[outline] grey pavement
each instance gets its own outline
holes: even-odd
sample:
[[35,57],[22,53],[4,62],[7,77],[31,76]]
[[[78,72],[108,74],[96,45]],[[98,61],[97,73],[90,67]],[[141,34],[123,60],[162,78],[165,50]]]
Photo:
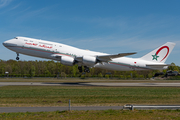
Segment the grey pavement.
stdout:
[[[76,107],[71,107],[71,110],[109,110],[107,109],[118,110],[128,109],[134,110],[134,109],[143,110],[150,110],[155,109],[164,110],[168,109],[173,110],[178,110],[176,109],[180,110],[180,105],[133,105],[133,109],[132,108],[132,106],[128,106],[128,104],[125,108],[125,106],[92,106]],[[4,113],[19,112],[35,112],[56,111],[62,111],[69,110],[69,107],[0,107],[0,113]]]
[[151,106],[145,105],[136,105],[132,107],[136,108],[134,109],[145,110],[158,109],[163,110],[167,109],[174,110],[180,109],[180,105],[149,105]]

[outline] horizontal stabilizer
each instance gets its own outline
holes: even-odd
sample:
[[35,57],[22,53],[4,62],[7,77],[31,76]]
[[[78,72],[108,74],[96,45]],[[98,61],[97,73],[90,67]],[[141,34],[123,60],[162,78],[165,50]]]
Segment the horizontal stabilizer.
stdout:
[[107,55],[97,56],[97,58],[99,61],[106,62],[113,60],[112,59],[126,56],[136,54],[136,52],[132,53],[123,53],[112,55]]
[[169,64],[146,64],[146,68],[147,67],[154,69],[160,69],[167,68],[167,67],[172,65]]

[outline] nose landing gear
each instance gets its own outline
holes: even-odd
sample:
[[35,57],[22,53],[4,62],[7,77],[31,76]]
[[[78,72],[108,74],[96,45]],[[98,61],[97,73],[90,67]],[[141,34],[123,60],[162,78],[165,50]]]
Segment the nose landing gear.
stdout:
[[17,60],[19,60],[19,53],[17,53],[16,61]]

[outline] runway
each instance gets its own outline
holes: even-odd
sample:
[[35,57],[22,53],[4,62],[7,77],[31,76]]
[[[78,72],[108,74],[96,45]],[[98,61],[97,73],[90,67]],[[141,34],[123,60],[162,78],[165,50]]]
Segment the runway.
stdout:
[[[133,109],[132,106],[127,106],[127,105],[125,106],[91,106],[75,107],[71,107],[71,110],[86,110],[84,111],[91,110],[106,110],[110,109],[115,110],[121,110],[125,109],[132,110],[136,109],[141,110],[154,110],[152,109],[167,110],[165,109],[175,110],[180,109],[180,105],[133,105]],[[41,112],[58,111],[65,111],[70,109],[67,107],[0,107],[0,113],[4,113],[19,112]]]
[[92,82],[69,82],[65,83],[67,82],[52,83],[48,82],[49,83],[45,82],[0,82],[0,86],[22,86],[20,85],[25,86],[99,86],[116,87],[180,87],[180,83],[152,83],[154,82],[150,83],[132,83],[134,82],[130,83],[122,83],[114,82],[108,83],[98,82],[100,83]]

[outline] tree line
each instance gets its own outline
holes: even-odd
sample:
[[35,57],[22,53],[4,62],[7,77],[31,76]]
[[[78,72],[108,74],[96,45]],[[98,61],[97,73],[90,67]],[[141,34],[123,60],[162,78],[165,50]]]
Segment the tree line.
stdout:
[[[114,71],[96,68],[90,68],[90,73],[81,73],[78,71],[78,67],[77,65],[71,66],[66,66],[58,62],[52,60],[50,61],[36,61],[38,60],[32,61],[22,61],[10,60],[4,61],[6,60],[0,60],[0,77],[6,77],[4,76],[15,77],[83,77],[104,77],[108,78],[111,77],[115,77],[124,79],[133,78],[151,78],[157,72],[161,72],[157,70],[143,71]],[[178,71],[179,73],[180,67],[178,66],[177,66],[173,63],[170,64],[173,66],[169,66],[168,70]],[[163,70],[164,74],[166,71],[167,70]]]

